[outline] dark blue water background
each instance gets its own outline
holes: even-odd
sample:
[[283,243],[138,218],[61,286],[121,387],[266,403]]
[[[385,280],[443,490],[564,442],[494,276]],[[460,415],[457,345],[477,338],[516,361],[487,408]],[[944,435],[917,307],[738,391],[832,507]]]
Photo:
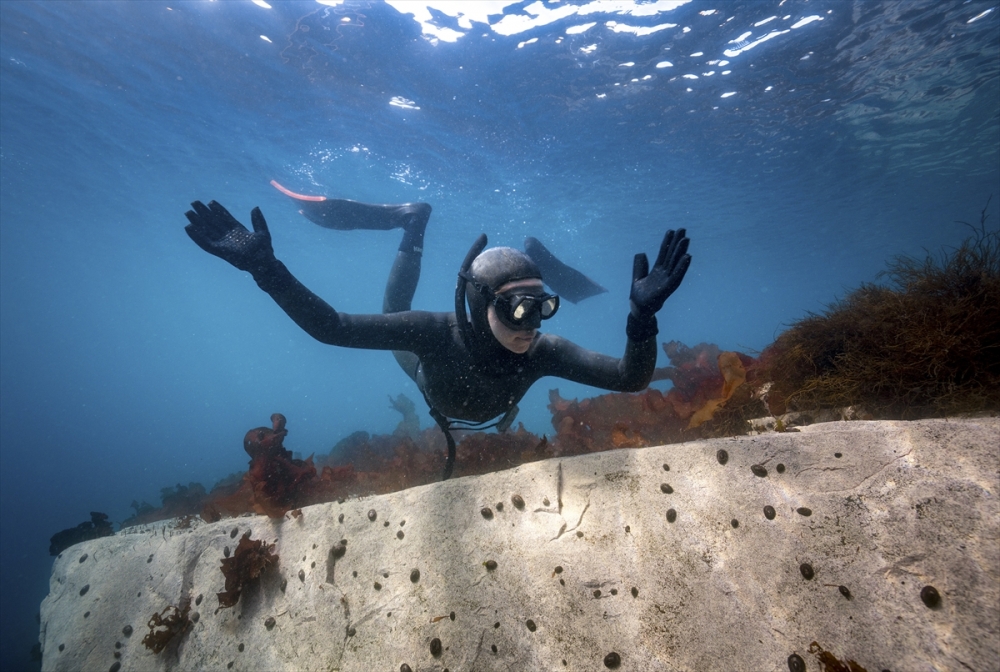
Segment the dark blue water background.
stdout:
[[[246,2],[4,2],[0,3],[0,310],[0,584],[3,669],[22,669],[37,632],[35,613],[48,588],[48,536],[101,510],[121,522],[135,499],[158,504],[161,487],[198,480],[207,486],[247,465],[241,436],[279,411],[288,417],[288,448],[322,454],[351,431],[391,432],[399,419],[387,396],[419,394],[388,354],[323,347],[304,334],[242,273],[198,250],[183,233],[184,211],[193,199],[217,199],[245,221],[257,204],[269,219],[277,254],[301,280],[340,310],[376,313],[400,232],[334,232],[313,226],[267,182],[275,178],[296,191],[379,202],[426,201],[434,204],[416,307],[449,311],[457,266],[477,234],[486,231],[492,243],[516,245],[532,234],[611,290],[564,310],[545,327],[603,353],[622,353],[632,254],[655,251],[666,227],[688,227],[694,260],[686,281],[660,314],[660,339],[760,350],[788,323],[875,277],[890,256],[955,245],[969,232],[953,220],[976,220],[991,193],[994,223],[1000,189],[1000,14],[995,1],[848,2],[844,0],[644,3],[634,13],[594,12],[595,2],[498,3],[489,24],[451,17],[459,3],[427,11],[428,28],[386,3],[281,2],[269,9]],[[550,387],[571,398],[600,391],[545,379],[524,398],[521,418],[534,433],[552,432],[545,404]],[[538,23],[513,33],[503,13]],[[622,27],[658,28],[645,35]],[[554,10],[570,14],[546,23]]]

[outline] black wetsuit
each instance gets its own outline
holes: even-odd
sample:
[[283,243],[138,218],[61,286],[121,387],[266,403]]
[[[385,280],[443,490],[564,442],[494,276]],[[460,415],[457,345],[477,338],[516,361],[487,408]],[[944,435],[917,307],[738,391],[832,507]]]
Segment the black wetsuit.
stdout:
[[409,310],[420,272],[421,253],[399,251],[386,290],[382,314],[354,315],[338,312],[296,280],[281,262],[271,265],[265,274],[254,273],[258,284],[304,330],[319,341],[338,346],[393,351],[405,372],[415,381],[433,408],[448,417],[480,423],[504,414],[521,399],[534,382],[545,376],[554,376],[600,388],[617,391],[638,391],[644,389],[651,379],[657,355],[655,317],[649,317],[641,329],[629,327],[640,339],[629,338],[623,358],[619,359],[584,349],[561,337],[539,332],[527,352],[519,355],[506,349],[491,334],[476,329],[467,347],[454,314]]
[[[301,284],[274,255],[270,233],[259,207],[251,211],[252,233],[218,203],[193,201],[185,231],[202,249],[253,275],[254,279],[301,328],[321,342],[347,347],[389,350],[422,391],[449,445],[443,478],[450,478],[456,455],[451,419],[479,424],[504,414],[507,422],[513,417],[509,412],[539,377],[554,376],[615,391],[638,391],[649,385],[656,359],[656,313],[682,281],[691,261],[684,229],[667,231],[652,269],[644,253],[634,258],[625,356],[619,359],[587,351],[558,336],[538,333],[523,355],[507,350],[494,336],[487,320],[488,306],[508,280],[543,277],[535,259],[506,248],[490,250],[506,258],[502,265],[476,270],[473,257],[483,252],[487,237],[481,236],[466,257],[456,289],[456,313],[434,313],[410,310],[420,273],[424,230],[432,208],[428,204],[370,205],[347,200],[297,196],[281,189],[304,203],[302,212],[321,225],[337,229],[363,228],[380,229],[403,228],[404,236],[388,282],[381,315],[354,315],[339,313]],[[557,262],[553,278],[575,285],[583,283],[578,299],[604,290],[581,274]],[[461,324],[466,299],[475,304],[469,324]],[[461,292],[478,284],[483,289],[471,294]],[[482,278],[466,277],[469,271],[485,273]],[[542,263],[553,262],[540,252]]]

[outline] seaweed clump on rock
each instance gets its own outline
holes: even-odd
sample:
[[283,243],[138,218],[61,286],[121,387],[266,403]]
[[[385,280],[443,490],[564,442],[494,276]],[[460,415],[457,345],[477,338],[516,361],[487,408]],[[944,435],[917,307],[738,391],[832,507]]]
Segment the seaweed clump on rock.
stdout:
[[161,488],[161,507],[157,508],[144,501],[140,503],[134,500],[131,505],[135,513],[121,523],[122,527],[126,527],[143,524],[166,519],[181,517],[201,510],[207,500],[207,493],[203,485],[199,483],[193,482],[186,486],[178,483],[176,486]]
[[755,372],[759,383],[767,386],[767,404],[775,416],[790,411],[854,407],[867,416],[883,419],[907,419],[1000,410],[1000,231],[987,231],[985,208],[978,227],[965,223],[975,232],[958,247],[938,259],[930,255],[922,260],[906,256],[895,257],[881,275],[889,281],[883,285],[866,283],[829,307],[823,314],[810,314],[780,335],[762,354]]
[[270,567],[278,563],[279,557],[274,551],[274,545],[267,545],[261,540],[250,540],[251,533],[248,531],[242,536],[233,555],[222,560],[221,569],[225,577],[225,591],[217,594],[220,608],[226,608],[234,606],[238,601],[242,590]]
[[83,522],[74,527],[65,529],[58,532],[50,538],[50,555],[56,556],[69,547],[82,542],[107,536],[114,534],[113,525],[109,522],[107,514],[99,512],[90,512],[91,520]]
[[148,622],[150,632],[143,638],[142,643],[155,653],[159,653],[166,648],[174,638],[190,629],[192,623],[189,616],[190,608],[190,597],[181,601],[180,606],[169,606],[158,613],[154,613]]
[[214,488],[207,498],[201,513],[202,518],[208,522],[218,521],[224,514],[235,515],[249,511],[275,518],[282,518],[286,512],[314,502],[309,502],[302,486],[314,479],[317,473],[311,457],[305,460],[294,458],[292,452],[283,447],[283,441],[288,432],[286,428],[286,419],[281,413],[275,413],[271,416],[272,428],[260,427],[249,430],[244,438],[244,449],[251,458],[248,471],[237,485]]

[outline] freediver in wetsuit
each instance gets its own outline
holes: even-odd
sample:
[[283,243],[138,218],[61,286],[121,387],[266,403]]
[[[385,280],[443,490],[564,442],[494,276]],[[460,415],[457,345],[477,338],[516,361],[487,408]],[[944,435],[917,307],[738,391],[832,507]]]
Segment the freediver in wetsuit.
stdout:
[[620,359],[586,350],[561,337],[538,331],[542,320],[551,318],[559,308],[559,296],[545,293],[540,261],[556,280],[545,279],[551,288],[565,290],[578,297],[606,290],[557,260],[533,238],[527,243],[534,256],[506,246],[487,250],[485,233],[478,238],[460,268],[453,313],[410,310],[419,277],[425,228],[431,212],[430,204],[372,205],[347,200],[300,196],[274,185],[299,200],[304,216],[325,227],[339,229],[403,229],[403,237],[386,287],[382,314],[355,315],[339,312],[302,285],[274,255],[268,226],[259,207],[251,211],[252,233],[217,202],[193,202],[185,231],[200,248],[251,274],[257,284],[306,332],[323,343],[347,347],[390,350],[424,395],[433,416],[445,433],[449,450],[444,479],[451,477],[456,446],[449,430],[504,417],[496,423],[503,432],[513,420],[517,404],[535,381],[550,375],[604,389],[626,392],[640,391],[649,384],[656,362],[657,312],[682,281],[691,261],[684,229],[667,231],[651,271],[645,253],[635,255],[626,332],[628,338],[624,356]]

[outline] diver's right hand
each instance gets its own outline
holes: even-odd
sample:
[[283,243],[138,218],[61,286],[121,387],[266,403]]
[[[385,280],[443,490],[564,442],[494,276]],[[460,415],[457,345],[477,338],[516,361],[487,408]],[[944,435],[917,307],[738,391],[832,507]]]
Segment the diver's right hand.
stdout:
[[259,207],[255,207],[251,213],[253,232],[249,231],[220,204],[213,200],[207,206],[199,201],[192,202],[192,209],[185,214],[190,223],[184,228],[188,235],[202,249],[228,262],[237,268],[252,273],[256,279],[259,275],[266,274],[277,262],[272,247],[271,238],[265,219]]

